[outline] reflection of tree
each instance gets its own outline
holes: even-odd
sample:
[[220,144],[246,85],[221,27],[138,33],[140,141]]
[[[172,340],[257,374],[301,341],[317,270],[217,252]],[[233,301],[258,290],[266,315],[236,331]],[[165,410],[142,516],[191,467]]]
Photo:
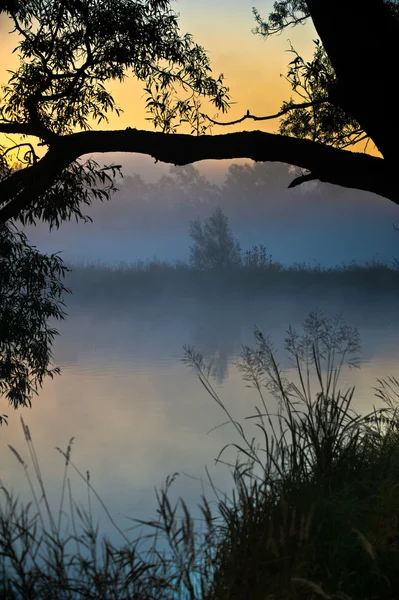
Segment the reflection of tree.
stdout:
[[225,299],[225,303],[221,300],[217,301],[212,305],[208,304],[203,306],[203,311],[198,311],[193,334],[193,342],[200,350],[212,363],[212,374],[220,385],[228,376],[228,370],[229,362],[240,353],[241,347],[243,327],[243,312],[241,303],[234,303],[236,310],[231,310],[235,307]]

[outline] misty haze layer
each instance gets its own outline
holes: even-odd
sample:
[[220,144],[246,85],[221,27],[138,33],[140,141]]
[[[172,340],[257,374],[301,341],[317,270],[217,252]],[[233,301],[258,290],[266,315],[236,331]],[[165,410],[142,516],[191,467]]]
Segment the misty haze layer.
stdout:
[[94,222],[65,223],[58,231],[49,232],[43,224],[27,228],[28,239],[44,252],[62,252],[65,260],[75,262],[103,261],[112,265],[155,258],[170,261],[188,259],[190,240],[188,233],[189,221],[198,216],[206,218],[219,205],[229,219],[230,226],[244,250],[256,244],[264,244],[275,260],[287,264],[299,262],[320,263],[324,266],[333,266],[345,261],[378,259],[386,262],[399,255],[399,235],[394,229],[391,223],[399,224],[399,207],[375,195],[319,183],[309,183],[293,189],[287,189],[295,174],[286,164],[234,162],[215,178],[215,161],[200,163],[196,166],[172,167],[167,171],[164,164],[159,167],[140,158],[141,175],[124,169],[125,177],[118,182],[119,190],[109,203],[99,203],[87,208],[86,213]]

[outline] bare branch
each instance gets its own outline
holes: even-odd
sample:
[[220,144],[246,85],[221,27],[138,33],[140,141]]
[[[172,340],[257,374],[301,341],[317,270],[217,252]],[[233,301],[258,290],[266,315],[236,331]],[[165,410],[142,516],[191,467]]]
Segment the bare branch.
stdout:
[[317,177],[312,173],[307,173],[309,174],[304,174],[297,177],[288,185],[288,188],[293,188],[298,186],[306,182],[313,181],[317,179]]
[[[38,157],[34,149],[32,144],[28,142],[23,142],[9,147],[2,153],[1,157],[4,158],[8,153],[18,149],[17,156],[18,161],[19,159],[19,149],[25,146],[29,148],[29,152],[25,153],[24,161],[30,164],[37,163]],[[30,158],[26,159],[27,154]]]
[[288,113],[293,110],[298,109],[304,109],[309,108],[329,102],[327,97],[326,97],[321,99],[303,103],[297,104],[293,104],[283,109],[277,113],[270,115],[265,116],[261,116],[252,115],[248,109],[247,112],[244,116],[236,120],[228,122],[220,122],[213,119],[206,115],[206,117],[212,124],[224,126],[228,126],[238,124],[248,119],[251,119],[255,121],[262,121],[275,119],[280,117]]

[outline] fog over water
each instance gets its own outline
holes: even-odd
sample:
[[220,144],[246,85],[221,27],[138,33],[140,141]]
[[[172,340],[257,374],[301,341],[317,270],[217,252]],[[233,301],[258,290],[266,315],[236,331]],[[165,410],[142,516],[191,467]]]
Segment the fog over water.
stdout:
[[[356,384],[355,409],[365,412],[378,404],[373,391],[377,378],[398,373],[399,297],[376,288],[369,297],[365,291],[309,289],[283,293],[276,289],[247,295],[246,300],[226,294],[216,297],[185,295],[169,297],[155,291],[148,299],[124,298],[124,303],[99,301],[95,294],[90,301],[75,287],[73,297],[67,300],[68,319],[60,325],[54,349],[54,363],[61,367],[62,375],[46,382],[38,397],[33,399],[33,408],[15,412],[2,408],[9,416],[9,426],[0,429],[0,470],[2,482],[30,500],[30,494],[22,468],[7,447],[10,443],[28,460],[19,420],[21,414],[30,428],[52,504],[58,506],[64,460],[54,447],[66,448],[70,437],[75,436],[71,458],[83,473],[89,470],[92,483],[123,529],[132,525],[124,516],[143,518],[153,517],[156,506],[154,487],[160,487],[168,474],[179,472],[174,493],[183,495],[191,506],[196,506],[203,484],[212,499],[205,472],[207,465],[217,486],[226,491],[233,487],[227,467],[213,463],[223,445],[236,439],[230,425],[212,429],[226,419],[183,360],[183,345],[195,345],[213,365],[212,381],[236,419],[240,420],[254,413],[255,391],[246,387],[236,366],[243,344],[252,342],[255,325],[275,340],[281,363],[289,376],[294,373],[284,351],[284,336],[289,324],[297,327],[316,306],[328,317],[340,312],[348,325],[358,327],[361,338],[360,369],[344,369],[341,388]],[[231,171],[216,185],[193,169],[173,170],[159,182],[125,178],[120,194],[109,204],[88,209],[94,224],[70,224],[48,235],[41,226],[27,232],[42,251],[64,250],[65,259],[115,263],[157,257],[162,260],[188,259],[188,222],[198,214],[206,218],[217,205],[221,205],[243,247],[264,243],[275,260],[288,263],[305,261],[333,265],[343,261],[377,258],[391,260],[399,243],[391,222],[399,222],[399,209],[381,199],[326,187],[290,192],[283,187],[292,177],[284,165],[260,165]],[[78,502],[86,502],[87,492],[84,484],[72,475],[74,493]],[[112,528],[98,506],[94,514],[101,515],[102,531],[114,536]],[[166,198],[158,197],[163,189]]]

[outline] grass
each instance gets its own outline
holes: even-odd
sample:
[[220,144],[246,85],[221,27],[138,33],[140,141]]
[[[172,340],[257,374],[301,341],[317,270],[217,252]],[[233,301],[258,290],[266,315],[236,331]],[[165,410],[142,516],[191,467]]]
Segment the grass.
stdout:
[[[352,408],[355,389],[340,390],[340,373],[345,364],[356,369],[359,350],[359,333],[339,319],[330,319],[312,311],[299,332],[289,328],[284,345],[295,369],[295,378],[289,380],[280,367],[272,341],[256,330],[254,347],[244,346],[239,366],[245,383],[253,388],[258,399],[256,411],[240,424],[213,386],[210,367],[193,347],[185,349],[185,359],[226,417],[226,422],[232,429],[232,443],[221,450],[217,458],[233,475],[233,492],[228,496],[213,487],[214,499],[199,498],[202,519],[195,519],[182,498],[174,504],[170,499],[173,476],[158,493],[157,517],[139,525],[143,527],[132,542],[122,530],[120,548],[100,537],[91,515],[91,502],[100,501],[90,481],[71,460],[72,441],[64,452],[65,469],[61,479],[61,499],[57,516],[51,512],[29,428],[22,423],[35,474],[35,483],[17,450],[12,449],[30,481],[33,503],[24,507],[3,486],[0,507],[0,598],[13,599],[64,599],[86,598],[227,600],[396,599],[399,582],[399,445],[397,409],[399,382],[393,377],[378,381],[375,392],[385,407],[360,416]],[[86,482],[89,502],[85,510],[74,503],[69,474],[71,468]],[[113,519],[103,505],[107,518]]]
[[338,290],[342,292],[364,294],[397,292],[399,288],[399,271],[397,262],[387,263],[376,261],[338,265],[334,268],[325,268],[319,265],[300,264],[285,266],[270,259],[261,264],[248,263],[242,266],[228,269],[203,271],[195,269],[183,262],[170,263],[155,260],[143,261],[115,266],[99,263],[76,265],[68,265],[71,270],[65,281],[73,293],[67,303],[76,302],[104,303],[109,302],[128,303],[138,300],[172,296],[199,298],[217,298],[226,293],[244,297],[252,297],[254,293],[261,292],[300,293],[304,295],[310,292],[319,291],[326,294]]

